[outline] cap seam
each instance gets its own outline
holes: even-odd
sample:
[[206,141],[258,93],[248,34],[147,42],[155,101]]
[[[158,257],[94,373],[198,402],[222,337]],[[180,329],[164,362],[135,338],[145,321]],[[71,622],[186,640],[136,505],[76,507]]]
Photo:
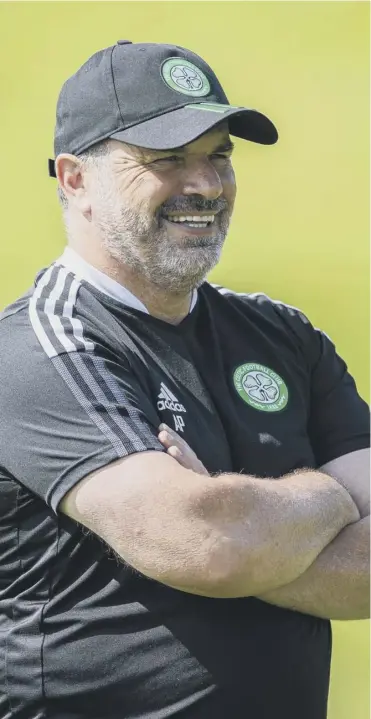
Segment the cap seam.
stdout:
[[117,45],[113,46],[111,54],[110,62],[111,68],[111,72],[113,84],[117,105],[117,106],[121,120],[122,123],[124,123],[124,119],[122,115],[121,108],[119,103],[114,74],[113,67],[113,54],[114,50]]

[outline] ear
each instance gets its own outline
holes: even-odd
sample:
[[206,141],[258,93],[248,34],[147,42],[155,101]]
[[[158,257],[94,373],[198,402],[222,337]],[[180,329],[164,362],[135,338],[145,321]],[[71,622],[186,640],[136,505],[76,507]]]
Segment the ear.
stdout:
[[55,161],[56,176],[60,185],[69,201],[69,203],[85,215],[91,211],[91,207],[86,184],[86,174],[81,165],[79,158],[73,155],[65,153],[58,155]]

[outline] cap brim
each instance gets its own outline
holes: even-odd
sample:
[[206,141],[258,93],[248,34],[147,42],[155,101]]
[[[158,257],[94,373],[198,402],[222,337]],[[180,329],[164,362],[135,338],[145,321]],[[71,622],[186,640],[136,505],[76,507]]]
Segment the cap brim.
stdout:
[[181,147],[195,140],[210,130],[223,122],[228,121],[230,135],[264,145],[271,145],[276,143],[278,139],[278,133],[276,128],[269,118],[256,110],[238,107],[205,103],[197,103],[188,105],[141,123],[133,127],[114,133],[110,138],[149,149],[158,150],[167,150]]
[[[274,145],[278,139],[278,132],[271,120],[263,114],[255,110],[246,108],[212,103],[193,103],[141,123],[135,126],[113,133],[110,138],[148,149],[159,150],[169,150],[181,147],[197,139],[213,128],[224,122],[228,121],[230,135],[256,143],[267,145]],[[49,160],[49,173],[50,177],[56,177],[54,160]]]

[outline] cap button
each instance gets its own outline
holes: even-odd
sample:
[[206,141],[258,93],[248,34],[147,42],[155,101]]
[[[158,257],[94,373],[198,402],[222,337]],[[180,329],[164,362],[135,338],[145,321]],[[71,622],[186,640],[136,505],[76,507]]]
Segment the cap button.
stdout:
[[128,40],[121,40],[117,41],[117,44],[120,45],[124,45],[133,44],[132,41]]

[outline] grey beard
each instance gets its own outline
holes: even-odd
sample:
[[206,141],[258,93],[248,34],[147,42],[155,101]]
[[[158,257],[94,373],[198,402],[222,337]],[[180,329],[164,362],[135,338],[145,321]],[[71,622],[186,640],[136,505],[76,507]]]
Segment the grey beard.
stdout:
[[[142,265],[142,272],[156,287],[176,293],[186,293],[200,286],[203,282],[208,274],[215,266],[219,261],[224,241],[220,241],[204,247],[195,247],[177,251],[172,248],[167,252],[165,256],[152,258],[150,264]],[[198,241],[207,240],[211,238],[201,238]]]
[[133,213],[126,210],[118,224],[113,222],[101,224],[102,244],[106,251],[117,261],[127,266],[138,277],[143,276],[153,285],[163,290],[175,293],[186,293],[200,286],[208,274],[219,261],[227,232],[229,221],[227,213],[223,213],[221,227],[213,238],[207,236],[195,238],[193,242],[186,236],[170,244],[165,232],[153,221],[151,229]]

